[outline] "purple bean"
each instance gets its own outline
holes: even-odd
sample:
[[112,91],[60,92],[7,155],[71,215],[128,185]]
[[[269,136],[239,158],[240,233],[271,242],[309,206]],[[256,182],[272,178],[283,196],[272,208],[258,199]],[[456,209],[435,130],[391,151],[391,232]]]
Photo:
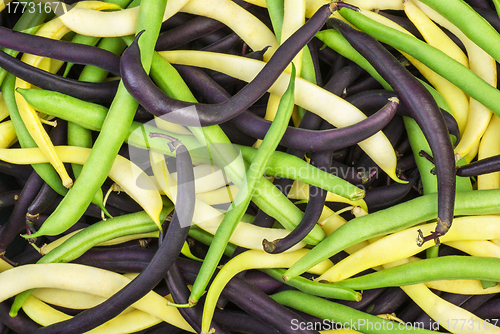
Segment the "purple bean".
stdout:
[[466,310],[470,312],[474,312],[475,310],[485,303],[496,296],[496,294],[483,294],[481,295],[474,295],[462,304],[461,307]]
[[488,1],[489,0],[467,0],[464,2],[467,2],[470,6],[474,7],[481,8],[491,9],[491,7]]
[[39,252],[30,245],[27,245],[27,247],[25,251],[18,255],[12,258],[12,261],[18,264],[19,266],[27,264],[36,263],[42,256]]
[[242,41],[240,37],[235,33],[232,33],[220,40],[202,48],[201,50],[203,51],[212,52],[226,52],[240,44]]
[[372,303],[386,291],[386,288],[379,288],[377,289],[372,289],[363,291],[363,295],[362,300],[358,302],[354,301],[335,300],[336,303],[342,304],[358,310],[359,310],[363,309],[367,307]]
[[473,9],[491,24],[492,27],[499,32],[500,32],[500,19],[498,15],[495,10],[492,10],[488,8],[479,8],[477,7]]
[[387,18],[396,23],[408,31],[412,34],[417,38],[421,40],[425,40],[424,39],[420,32],[415,26],[407,17],[390,14],[382,11],[378,11],[378,15],[379,14]]
[[127,272],[142,272],[151,261],[157,249],[139,248],[121,248],[93,248],[78,258],[72,261],[72,262],[91,266],[116,272],[126,273]]
[[364,56],[395,91],[423,132],[436,159],[436,172],[438,180],[438,214],[436,230],[429,236],[424,237],[418,244],[440,237],[445,234],[451,226],[453,220],[456,178],[454,173],[455,163],[453,149],[444,118],[432,96],[422,84],[409,72],[376,40],[371,36],[363,32],[356,30],[346,23],[338,19],[331,19],[327,21],[342,34],[354,48]]
[[8,72],[30,83],[43,89],[56,91],[84,100],[100,103],[107,103],[112,101],[116,92],[118,85],[118,81],[98,82],[100,83],[87,82],[70,79],[59,76],[27,64],[11,56],[0,50],[0,66]]
[[201,37],[224,27],[224,24],[216,20],[205,17],[198,16],[161,34],[158,38],[156,43],[155,50],[160,51],[173,49],[195,40]]
[[192,126],[207,126],[222,123],[234,117],[244,111],[261,97],[275,81],[298,51],[300,51],[323,25],[331,13],[330,4],[321,7],[307,22],[279,47],[273,56],[255,78],[232,98],[220,104],[195,104],[173,99],[164,94],[151,80],[140,63],[140,52],[137,41],[139,34],[131,45],[123,53],[120,64],[123,82],[131,95],[150,112],[158,117],[168,114],[171,122]]
[[[347,97],[346,100],[364,112],[368,115],[382,107],[386,102],[388,98],[395,96],[397,97],[394,92],[383,90],[371,90],[358,93],[354,95]],[[446,123],[449,133],[453,135],[457,138],[457,143],[460,138],[460,134],[457,123],[453,116],[442,109],[441,111]],[[398,115],[412,117],[406,108],[403,104],[399,104],[397,111]]]
[[409,154],[398,159],[396,168],[397,172],[400,172],[411,169],[416,167],[416,164],[414,155],[410,154]]
[[[306,152],[318,152],[335,150],[354,145],[380,131],[391,120],[395,113],[397,108],[397,102],[393,101],[388,103],[376,113],[365,120],[347,127],[329,130],[322,130],[318,131],[288,127],[279,144]],[[262,139],[272,123],[249,113],[243,113],[237,117],[231,120],[231,124],[240,130],[256,138]]]
[[[111,192],[108,197],[106,203],[107,204],[121,210],[128,212],[137,212],[143,210],[141,206],[129,196],[126,193],[122,192],[121,193]],[[102,191],[105,193],[107,192]]]
[[0,209],[8,208],[14,206],[16,203],[17,199],[20,195],[22,190],[18,189],[20,190],[15,190],[4,192],[0,194]]
[[343,96],[344,92],[361,74],[362,70],[359,66],[355,65],[347,65],[335,73],[324,86],[323,88],[338,96]]
[[6,28],[0,27],[0,46],[25,53],[61,60],[66,62],[96,66],[101,68],[116,75],[120,75],[119,63],[120,61],[119,57],[111,52],[92,46],[47,38],[45,37],[33,35],[11,30]]
[[375,315],[383,314],[387,314],[394,313],[404,302],[408,300],[408,297],[402,289],[398,287],[390,287],[366,309],[365,312]]

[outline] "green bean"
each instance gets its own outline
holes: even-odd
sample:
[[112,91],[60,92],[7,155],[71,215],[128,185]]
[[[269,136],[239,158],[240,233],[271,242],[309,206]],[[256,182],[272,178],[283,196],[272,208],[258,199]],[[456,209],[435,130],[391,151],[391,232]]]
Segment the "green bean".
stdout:
[[[148,215],[145,211],[120,216],[96,223],[84,229],[72,236],[63,243],[42,257],[37,263],[54,263],[69,262],[79,257],[93,247],[103,242],[128,235],[135,234],[152,232],[157,230],[157,226]],[[15,316],[28,296],[31,294],[32,290],[28,290],[18,295],[17,295],[10,311],[10,316]],[[173,205],[163,207],[160,218],[162,222],[173,209]]]
[[[496,101],[500,100],[500,92],[466,67],[448,56],[443,52],[416,38],[379,23],[353,10],[342,8],[339,13],[358,28],[368,33],[378,40],[412,56],[449,81],[461,89],[470,96],[498,115],[500,115],[500,106]],[[445,0],[443,3],[447,2],[452,3],[462,3],[462,1]],[[489,41],[490,46],[494,44],[491,39]],[[475,27],[468,22],[471,27]]]
[[500,36],[496,30],[468,4],[464,1],[452,0],[419,0],[436,11],[456,26],[469,38],[482,49],[494,58],[498,62],[500,62]]
[[[361,189],[344,180],[315,167],[301,159],[297,157],[280,151],[274,152],[265,169],[265,174],[277,177],[283,177],[301,181],[311,185],[314,185],[349,199],[354,200],[362,199],[364,196],[364,191]],[[238,145],[246,162],[252,162],[257,152],[256,148]]]
[[[293,287],[294,287],[303,292],[313,295],[321,297],[336,299],[356,301],[360,301],[362,297],[361,294],[356,293],[352,290],[339,289],[336,284],[326,283],[321,283],[310,280],[300,276],[298,276],[283,283]],[[282,276],[285,271],[284,269],[262,269],[260,270],[277,280],[282,282]]]
[[[312,249],[309,253],[294,264],[284,275],[284,279],[295,277],[316,264],[350,246],[371,238],[399,231],[437,217],[437,193],[431,193],[371,214],[355,218],[339,228]],[[457,192],[455,202],[455,215],[479,215],[500,213],[500,204],[497,199],[500,194],[500,190],[480,190]]]
[[359,290],[393,286],[403,286],[439,280],[449,280],[466,279],[471,280],[500,281],[500,258],[464,256],[443,256],[440,257],[414,261],[374,273],[354,278],[350,278],[336,283],[337,285],[354,289]]
[[276,37],[277,41],[281,41],[281,34],[283,22],[284,14],[284,0],[266,0],[266,4],[269,14],[273,28],[274,33]]
[[[370,334],[374,333],[381,334],[385,334],[389,332],[404,333],[412,332],[421,333],[434,333],[433,331],[412,327],[406,324],[398,325],[397,323],[383,319],[349,307],[298,291],[289,290],[277,293],[270,296],[275,300],[281,304],[317,317],[325,320],[321,323],[324,325],[323,329],[338,329],[337,325],[357,331]],[[305,326],[308,324],[297,321],[296,323],[291,322],[291,326],[295,326],[298,331],[300,325]]]
[[[96,140],[91,153],[78,179],[52,215],[45,221],[40,230],[30,237],[46,235],[56,235],[64,231],[75,223],[80,218],[98,189],[105,181],[120,147],[126,139],[127,132],[132,122],[138,104],[128,93],[121,82],[100,133]],[[145,0],[141,2],[137,27],[138,31],[146,30],[140,42],[142,51],[141,58],[144,67],[149,72],[154,48],[161,24],[166,4],[166,0],[159,1]]]
[[[38,147],[29,133],[19,113],[15,97],[15,85],[16,77],[10,74],[8,74],[5,78],[1,86],[1,90],[6,104],[7,105],[12,123],[16,132],[17,137],[22,148]],[[55,191],[64,196],[68,191],[66,187],[64,187],[60,178],[53,167],[48,162],[43,164],[37,164],[31,165],[34,169]]]

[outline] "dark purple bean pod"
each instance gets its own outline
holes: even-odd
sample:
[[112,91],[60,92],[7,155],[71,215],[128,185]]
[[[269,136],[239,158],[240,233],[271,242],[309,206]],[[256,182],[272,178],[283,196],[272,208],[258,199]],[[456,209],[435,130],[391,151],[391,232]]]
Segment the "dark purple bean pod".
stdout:
[[9,328],[15,333],[20,334],[28,334],[32,333],[38,329],[41,326],[32,320],[27,315],[20,311],[16,317],[10,317],[9,312],[11,307],[6,300],[0,303],[0,322],[4,324]]
[[360,76],[363,70],[359,66],[355,65],[347,65],[335,73],[328,81],[323,87],[325,89],[338,96],[343,95],[344,91]]
[[195,40],[210,33],[218,30],[224,27],[224,24],[216,20],[206,17],[198,16],[161,34],[158,38],[156,43],[155,50],[160,51],[173,49]]
[[177,204],[175,212],[166,232],[165,239],[161,244],[152,260],[142,272],[126,286],[102,303],[77,315],[74,318],[39,329],[34,333],[82,333],[90,330],[117,316],[124,310],[152,290],[165,276],[180,253],[184,242],[186,240],[194,211],[195,198],[194,175],[191,158],[187,149],[179,140],[167,136],[169,140],[174,139],[168,144],[172,151],[176,149],[176,165],[178,173]]
[[25,229],[25,216],[27,209],[38,193],[44,182],[38,174],[33,171],[31,175],[19,196],[13,211],[8,220],[5,227],[0,235],[0,257],[5,260],[9,260],[5,256],[6,249],[18,234]]
[[353,28],[348,24],[338,19],[327,20],[331,26],[337,29],[360,54],[364,56],[395,91],[423,132],[436,159],[436,170],[438,182],[438,213],[436,230],[429,236],[425,237],[417,243],[422,244],[429,240],[436,239],[446,233],[451,226],[454,214],[455,187],[456,183],[455,172],[455,162],[453,148],[444,118],[440,110],[432,96],[422,84],[409,72],[375,39],[371,36]]
[[332,161],[332,165],[330,169],[330,173],[347,181],[353,184],[358,186],[362,186],[372,180],[372,179],[376,173],[376,170],[365,170],[356,166],[349,166],[343,163],[336,161]]
[[33,35],[11,30],[6,28],[0,27],[0,46],[10,49],[22,52],[50,58],[72,63],[87,65],[92,65],[103,69],[116,75],[120,76],[120,67],[119,69],[120,58],[111,52],[93,46],[52,39],[40,36]]
[[410,154],[409,154],[398,159],[396,167],[397,172],[399,173],[416,167],[416,164],[414,155]]
[[23,80],[43,89],[57,91],[80,99],[98,103],[108,103],[112,101],[117,90],[118,85],[118,81],[111,81],[95,83],[75,80],[62,77],[27,64],[9,55],[0,50],[0,66],[8,72]]
[[409,297],[406,294],[401,288],[397,287],[390,287],[366,309],[365,312],[375,315],[384,314],[390,314],[395,312],[403,303],[407,301]]
[[0,173],[19,178],[24,179],[28,179],[31,174],[33,170],[33,168],[29,165],[22,165],[12,164],[4,161],[0,161]]
[[[265,251],[272,254],[276,254],[281,253],[289,249],[301,241],[314,227],[317,223],[321,215],[325,203],[326,197],[328,192],[316,186],[309,185],[309,198],[304,215],[299,223],[288,235],[283,238],[272,241],[264,239],[262,243]],[[312,153],[311,160],[311,164],[319,169],[329,171],[331,166],[333,152],[331,151]]]
[[487,0],[467,0],[464,2],[466,2],[472,7],[482,8],[489,9],[491,10],[492,8],[489,1]]
[[202,48],[201,51],[214,52],[220,52],[224,53],[230,50],[238,45],[242,42],[242,39],[236,33],[232,33],[220,40]]
[[497,295],[495,294],[483,294],[479,295],[474,295],[469,299],[462,304],[461,307],[466,310],[470,312],[473,312],[485,303]]
[[156,252],[156,249],[142,248],[137,247],[135,248],[125,248],[121,247],[117,248],[99,248],[101,247],[91,249],[78,258],[72,261],[73,263],[77,263],[95,267],[121,273],[134,272],[142,272],[147,266],[150,263]]
[[[127,212],[136,212],[144,210],[140,205],[124,192],[118,193],[113,191],[109,195],[107,199],[106,204]],[[104,190],[103,193],[107,193]]]
[[144,70],[140,61],[140,51],[137,41],[140,35],[139,33],[134,42],[123,53],[120,64],[123,82],[131,95],[150,112],[157,116],[169,115],[169,121],[183,125],[196,126],[207,126],[222,123],[234,117],[244,111],[266,93],[269,88],[281,74],[293,58],[307,43],[324,24],[332,12],[331,5],[327,4],[321,7],[309,20],[278,48],[273,56],[255,78],[229,100],[220,104],[195,104],[177,100],[170,98],[155,85]]
[[462,166],[456,166],[456,175],[463,177],[469,177],[481,175],[500,171],[500,154],[495,156],[490,157]]
[[382,295],[384,294],[387,289],[388,288],[379,288],[375,289],[372,289],[363,291],[363,296],[360,302],[353,301],[335,300],[336,303],[339,303],[353,308],[359,310],[361,310],[367,307],[371,304],[378,298]]

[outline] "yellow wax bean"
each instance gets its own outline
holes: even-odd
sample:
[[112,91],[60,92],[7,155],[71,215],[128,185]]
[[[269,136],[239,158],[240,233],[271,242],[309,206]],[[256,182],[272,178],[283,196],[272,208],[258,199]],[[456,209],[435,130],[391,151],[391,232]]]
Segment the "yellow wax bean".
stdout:
[[[263,251],[251,250],[245,252],[237,256],[224,265],[214,280],[207,294],[202,319],[202,332],[208,332],[208,328],[210,324],[216,304],[222,290],[233,276],[242,271],[251,269],[276,268],[288,268],[299,259],[309,252],[310,250],[302,249],[293,252],[277,254],[270,254]],[[330,260],[326,260],[309,269],[309,273],[320,274],[329,268],[332,264]]]
[[[284,229],[266,228],[259,227],[245,222],[240,222],[237,226],[229,241],[234,244],[245,248],[263,250],[262,240],[266,238],[273,240],[285,237],[290,232]],[[224,214],[204,202],[197,196],[196,198],[195,209],[193,217],[193,223],[214,236],[218,227],[223,220]],[[176,203],[176,182],[168,171],[165,164],[164,155],[150,150],[150,159],[154,175],[165,194],[171,199],[174,204]],[[304,247],[306,243],[300,242],[288,251],[296,250]]]
[[[410,228],[384,237],[365,247],[361,250],[351,255],[334,266],[317,279],[332,282],[339,281],[349,277],[366,269],[407,258],[420,252],[432,246],[432,243],[426,243],[421,247],[417,246],[416,237],[420,228],[425,236],[435,229],[435,223],[431,223]],[[500,234],[500,216],[472,216],[456,218],[453,224],[454,228],[440,238],[441,242],[445,242],[463,240],[482,240],[497,239]]]
[[[308,199],[309,193],[309,185],[300,181],[294,181],[294,182],[288,194],[288,198],[293,199],[304,200]],[[336,202],[349,204],[355,206],[359,206],[366,210],[368,209],[365,202],[363,199],[354,201],[348,199],[333,193],[329,192],[327,194],[326,201],[331,202]]]
[[[97,333],[107,334],[130,333],[140,331],[153,326],[163,321],[162,320],[154,316],[138,310],[131,310],[130,312],[124,313],[86,333],[99,334]],[[23,304],[23,311],[33,320],[43,326],[46,326],[72,318],[73,317],[51,307],[32,295],[30,295]]]
[[[301,78],[295,78],[295,104],[318,115],[336,127],[344,127],[358,122],[366,118],[362,112],[341,98]],[[264,62],[243,57],[199,51],[166,51],[160,53],[169,63],[203,67],[218,71],[247,82],[251,81],[264,66]],[[360,147],[395,181],[400,182],[395,173],[396,157],[391,144],[381,131],[373,136],[359,143]],[[291,76],[285,71],[277,80],[269,90],[270,93],[282,96],[285,91]]]
[[[17,267],[0,273],[0,286],[2,286],[0,293],[0,301],[3,301],[23,291],[35,288],[45,287],[46,288],[57,288],[82,292],[108,298],[129,283],[130,279],[116,273],[92,267],[69,263],[48,263],[46,264],[30,264]],[[194,332],[183,318],[175,307],[166,306],[166,299],[151,291],[132,306],[146,313],[150,314],[187,331]]]
[[[478,150],[478,160],[480,160],[493,156],[500,154],[500,117],[493,115],[487,128],[480,142]],[[478,190],[487,189],[496,189],[500,188],[500,172],[496,172],[483,175],[479,175],[477,178],[477,186]]]
[[[108,176],[115,182],[148,213],[157,226],[161,225],[159,218],[160,213],[163,207],[161,197],[155,186],[150,182],[147,187],[139,187],[136,182],[136,175],[142,175],[143,171],[136,165],[118,154]],[[29,148],[25,149],[0,149],[0,160],[18,164],[28,164],[48,162],[47,158],[39,148]],[[54,148],[56,153],[64,162],[80,164],[84,164],[90,154],[91,149],[81,147],[63,146],[59,146]],[[147,182],[150,178],[142,178]]]
[[470,150],[465,156],[465,160],[467,164],[471,162],[477,155],[479,146],[479,142],[480,141],[476,142]]
[[[192,135],[192,134],[188,129],[181,125],[172,123],[165,120],[159,117],[155,117],[155,122],[157,127],[163,130],[173,133],[184,135]],[[168,3],[167,1],[167,7],[168,5],[169,1]]]

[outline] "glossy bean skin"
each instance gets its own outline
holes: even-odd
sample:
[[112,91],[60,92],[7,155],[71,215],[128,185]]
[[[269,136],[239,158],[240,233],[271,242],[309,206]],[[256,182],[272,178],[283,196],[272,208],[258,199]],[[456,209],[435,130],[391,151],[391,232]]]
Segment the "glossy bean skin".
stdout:
[[[353,219],[347,224],[343,225],[314,248],[305,256],[298,261],[285,273],[284,278],[294,277],[304,272],[310,267],[350,246],[373,237],[394,232],[437,217],[437,209],[435,205],[437,198],[437,193],[432,193],[411,200],[371,214]],[[500,191],[496,190],[480,191],[458,191],[455,201],[455,215],[471,215],[494,214],[500,212],[500,207],[494,198]]]
[[[453,218],[456,180],[454,175],[455,163],[453,149],[444,119],[434,99],[424,86],[395,59],[384,47],[368,34],[356,30],[344,22],[333,18],[330,23],[344,35],[355,48],[369,60],[397,93],[401,100],[424,133],[433,153],[436,158],[436,171],[438,179],[438,223],[435,232],[424,238],[422,242],[428,241],[445,234],[451,226]],[[347,13],[354,11],[344,8]]]

